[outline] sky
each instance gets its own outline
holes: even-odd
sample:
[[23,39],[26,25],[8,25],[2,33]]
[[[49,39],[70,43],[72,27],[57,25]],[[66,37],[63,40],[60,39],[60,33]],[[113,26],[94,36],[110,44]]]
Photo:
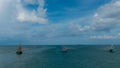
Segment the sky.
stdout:
[[15,45],[21,43],[27,45],[68,45],[83,44],[90,45],[95,44],[103,45],[116,44],[120,44],[120,0],[0,0],[0,45]]

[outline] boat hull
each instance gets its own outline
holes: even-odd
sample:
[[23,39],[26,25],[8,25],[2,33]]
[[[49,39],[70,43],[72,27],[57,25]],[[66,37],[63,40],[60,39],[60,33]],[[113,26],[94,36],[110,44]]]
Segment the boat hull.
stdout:
[[17,50],[16,54],[19,55],[23,54],[23,52],[22,51],[18,52]]
[[112,49],[110,49],[109,52],[112,53],[115,51]]

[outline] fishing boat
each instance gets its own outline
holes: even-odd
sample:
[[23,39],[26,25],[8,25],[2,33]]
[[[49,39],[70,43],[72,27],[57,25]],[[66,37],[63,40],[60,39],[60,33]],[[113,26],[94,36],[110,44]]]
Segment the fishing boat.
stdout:
[[21,55],[23,53],[22,50],[22,46],[20,44],[16,52],[17,55]]
[[61,49],[62,53],[64,53],[68,52],[69,49],[67,47],[63,47],[62,45]]
[[111,45],[109,49],[109,52],[112,53],[113,53],[115,48],[114,45]]

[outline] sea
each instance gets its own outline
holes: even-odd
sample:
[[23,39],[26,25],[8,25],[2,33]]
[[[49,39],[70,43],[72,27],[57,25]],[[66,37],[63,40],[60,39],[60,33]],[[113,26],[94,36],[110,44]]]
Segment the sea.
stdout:
[[19,46],[0,46],[0,68],[120,68],[120,48],[119,44],[118,46],[116,45],[114,49],[114,52],[109,52],[109,46],[105,45],[71,45],[63,46],[70,49],[66,52],[62,52],[61,47],[61,46],[54,45],[48,46],[37,46],[31,45],[33,46],[22,46],[23,50],[23,54],[22,55],[18,55],[17,56],[16,51],[18,47]]

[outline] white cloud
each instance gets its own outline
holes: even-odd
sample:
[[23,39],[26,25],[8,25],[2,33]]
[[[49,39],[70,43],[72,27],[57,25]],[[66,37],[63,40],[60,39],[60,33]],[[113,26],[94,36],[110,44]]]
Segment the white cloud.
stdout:
[[[40,35],[38,34],[40,31],[38,30],[42,29],[40,28],[35,29],[34,27],[30,27],[32,26],[31,23],[19,23],[22,22],[32,22],[43,24],[47,23],[46,13],[46,9],[43,9],[45,8],[38,6],[40,7],[36,10],[38,11],[30,11],[23,7],[21,2],[19,1],[21,0],[0,0],[0,42],[1,40],[3,41],[10,40],[19,41],[23,39],[25,39],[22,41],[31,41],[28,39],[32,39],[31,38],[35,40],[36,38],[33,37],[34,35],[38,37]],[[34,30],[34,29],[37,30],[35,33]],[[41,35],[43,34],[39,34]]]
[[[46,12],[47,9],[44,9],[44,4],[45,6],[44,1],[45,0],[38,0],[39,4],[39,6],[36,11],[35,9],[31,11],[27,10],[27,8],[23,7],[21,1],[18,1],[17,5],[16,6],[16,7],[18,11],[19,12],[15,15],[17,16],[16,19],[21,22],[30,22],[43,24],[47,23]],[[27,0],[28,1],[24,0],[28,3],[26,4],[32,4],[30,3],[34,1],[35,0],[29,0],[31,1]],[[36,2],[37,1],[35,1],[35,2]],[[33,2],[33,4],[34,4],[34,3]]]
[[93,22],[91,27],[92,27],[96,30],[110,30],[115,27],[119,24],[120,24],[119,21],[120,23],[120,8],[119,10],[120,6],[120,0],[115,0],[117,1],[113,1],[109,3],[104,5],[105,6],[102,6],[99,8],[98,9],[94,15],[93,17],[93,21],[91,22]]
[[74,32],[76,31],[77,32],[81,32],[84,31],[82,32],[89,30],[90,26],[86,25],[85,26],[81,26],[79,23],[77,24],[73,22],[73,23],[68,24],[68,26],[69,30],[70,30]]
[[90,36],[90,39],[120,39],[120,37],[119,36],[107,35],[99,35],[97,36]]
[[47,21],[45,18],[39,17],[34,14],[34,11],[30,13],[26,12],[22,12],[18,14],[17,19],[18,20],[21,22],[33,22],[43,24],[45,24]]

